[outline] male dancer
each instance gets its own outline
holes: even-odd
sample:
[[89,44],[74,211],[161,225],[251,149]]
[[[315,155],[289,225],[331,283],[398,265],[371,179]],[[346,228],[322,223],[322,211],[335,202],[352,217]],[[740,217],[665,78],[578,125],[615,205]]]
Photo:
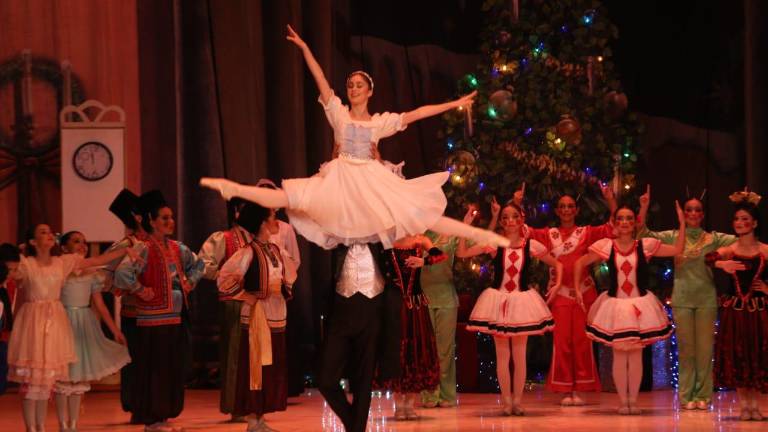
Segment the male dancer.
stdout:
[[[384,252],[381,243],[369,244],[354,244],[348,247],[340,246],[334,250],[335,287],[326,335],[320,354],[320,368],[318,376],[318,386],[321,393],[342,422],[347,432],[365,432],[371,400],[372,383],[377,362],[379,363],[379,376],[383,378],[397,376],[399,372],[400,293],[393,290],[385,290],[385,284],[379,261]],[[354,401],[349,402],[339,383],[343,376],[349,376]]]

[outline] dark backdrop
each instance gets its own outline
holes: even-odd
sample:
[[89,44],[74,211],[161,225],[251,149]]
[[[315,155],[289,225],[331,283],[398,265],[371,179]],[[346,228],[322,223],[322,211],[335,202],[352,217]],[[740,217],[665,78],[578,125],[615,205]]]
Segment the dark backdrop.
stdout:
[[[404,111],[426,103],[440,102],[454,96],[456,79],[473,70],[478,60],[476,49],[483,19],[480,0],[402,1],[375,2],[340,0],[221,1],[203,0],[138,0],[138,17],[143,189],[160,188],[176,206],[180,238],[196,249],[210,232],[226,227],[224,203],[213,193],[196,187],[200,176],[223,176],[250,184],[263,177],[277,179],[311,175],[331,154],[332,133],[316,100],[317,92],[298,50],[285,39],[285,24],[291,23],[309,44],[333,86],[342,94],[347,73],[360,67],[370,72],[376,83],[371,111]],[[651,227],[662,228],[673,226],[672,199],[683,198],[686,184],[694,191],[708,188],[709,227],[730,231],[726,194],[745,185],[767,192],[762,171],[768,161],[764,148],[766,115],[765,57],[758,56],[768,48],[764,27],[767,9],[756,0],[737,2],[656,0],[641,2],[610,0],[604,3],[620,31],[620,41],[614,46],[615,58],[628,94],[631,108],[641,113],[648,131],[644,138],[643,179],[653,179],[654,199],[664,210],[652,216]],[[330,282],[328,254],[300,239],[302,263],[295,299],[291,304],[290,339],[308,355],[318,337],[321,302]],[[441,120],[429,119],[382,143],[382,155],[391,161],[405,160],[408,178],[436,170],[447,147],[435,137]],[[195,295],[193,310],[198,362],[215,360],[216,300],[213,285],[203,283]]]

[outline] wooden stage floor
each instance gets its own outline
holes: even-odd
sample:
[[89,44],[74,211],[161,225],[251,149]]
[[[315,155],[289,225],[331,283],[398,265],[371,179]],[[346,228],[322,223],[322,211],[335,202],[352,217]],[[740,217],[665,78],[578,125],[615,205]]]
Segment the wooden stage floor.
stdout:
[[[768,422],[742,422],[735,420],[739,413],[738,405],[734,402],[735,392],[718,393],[711,412],[678,410],[675,394],[671,391],[660,391],[641,393],[640,402],[645,414],[638,416],[620,416],[615,414],[616,394],[587,395],[589,404],[583,407],[559,407],[559,396],[540,390],[534,390],[525,394],[523,405],[527,412],[525,417],[506,417],[501,415],[497,394],[460,394],[459,406],[454,408],[418,409],[423,418],[413,421],[397,421],[393,419],[393,400],[384,396],[374,398],[369,421],[369,432],[402,431],[466,432],[479,431],[551,431],[564,432],[587,431],[655,431],[768,431]],[[280,432],[344,431],[342,427],[317,391],[311,390],[301,396],[291,399],[287,411],[267,415],[268,425]],[[191,390],[186,393],[185,411],[172,422],[188,431],[245,431],[245,424],[227,424],[226,417],[218,412],[218,392],[214,390]],[[126,424],[129,416],[120,409],[119,392],[89,392],[84,400],[79,431],[137,432],[144,429],[140,426]],[[0,432],[24,431],[19,395],[12,393],[0,396]],[[46,431],[58,431],[54,403],[50,402]],[[763,396],[763,412],[768,414],[768,397]]]

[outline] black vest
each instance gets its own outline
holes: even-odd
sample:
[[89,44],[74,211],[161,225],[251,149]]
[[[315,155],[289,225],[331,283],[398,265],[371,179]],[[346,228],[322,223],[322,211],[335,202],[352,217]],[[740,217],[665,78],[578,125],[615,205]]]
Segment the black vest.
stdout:
[[[493,288],[502,289],[501,285],[504,275],[505,270],[504,265],[504,257],[507,249],[505,248],[499,247],[493,261],[494,274],[493,283]],[[527,291],[529,288],[528,283],[528,279],[530,264],[530,240],[527,240],[523,248],[523,266],[521,270],[518,289],[521,291]]]
[[[648,286],[648,265],[644,253],[643,245],[640,239],[637,243],[636,251],[637,255],[636,274],[636,281],[640,295],[643,296],[647,293],[646,286]],[[615,244],[612,243],[611,253],[607,262],[609,271],[610,287],[607,294],[612,297],[616,297],[618,288],[618,278],[615,257]]]

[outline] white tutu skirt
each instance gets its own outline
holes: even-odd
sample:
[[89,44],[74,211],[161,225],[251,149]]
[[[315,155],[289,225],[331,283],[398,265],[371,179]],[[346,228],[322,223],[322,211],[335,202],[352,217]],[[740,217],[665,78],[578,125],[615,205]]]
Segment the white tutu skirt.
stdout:
[[544,300],[536,290],[529,289],[525,291],[515,290],[511,292],[504,289],[488,288],[482,292],[473,309],[467,326],[467,330],[480,332],[497,336],[517,336],[542,334],[554,328],[554,319]]
[[369,160],[339,157],[323,165],[318,174],[309,178],[287,179],[282,182],[282,186],[288,197],[289,205],[287,212],[291,224],[302,236],[326,249],[331,249],[340,244],[380,242],[389,249],[395,240],[411,234],[421,234],[434,225],[443,214],[447,203],[442,187],[448,177],[448,172],[441,172],[407,180],[399,177],[377,160]]
[[587,337],[618,349],[635,349],[669,337],[673,329],[663,305],[653,293],[647,292],[644,296],[627,298],[610,297],[605,291],[597,299],[590,309],[587,319]]

